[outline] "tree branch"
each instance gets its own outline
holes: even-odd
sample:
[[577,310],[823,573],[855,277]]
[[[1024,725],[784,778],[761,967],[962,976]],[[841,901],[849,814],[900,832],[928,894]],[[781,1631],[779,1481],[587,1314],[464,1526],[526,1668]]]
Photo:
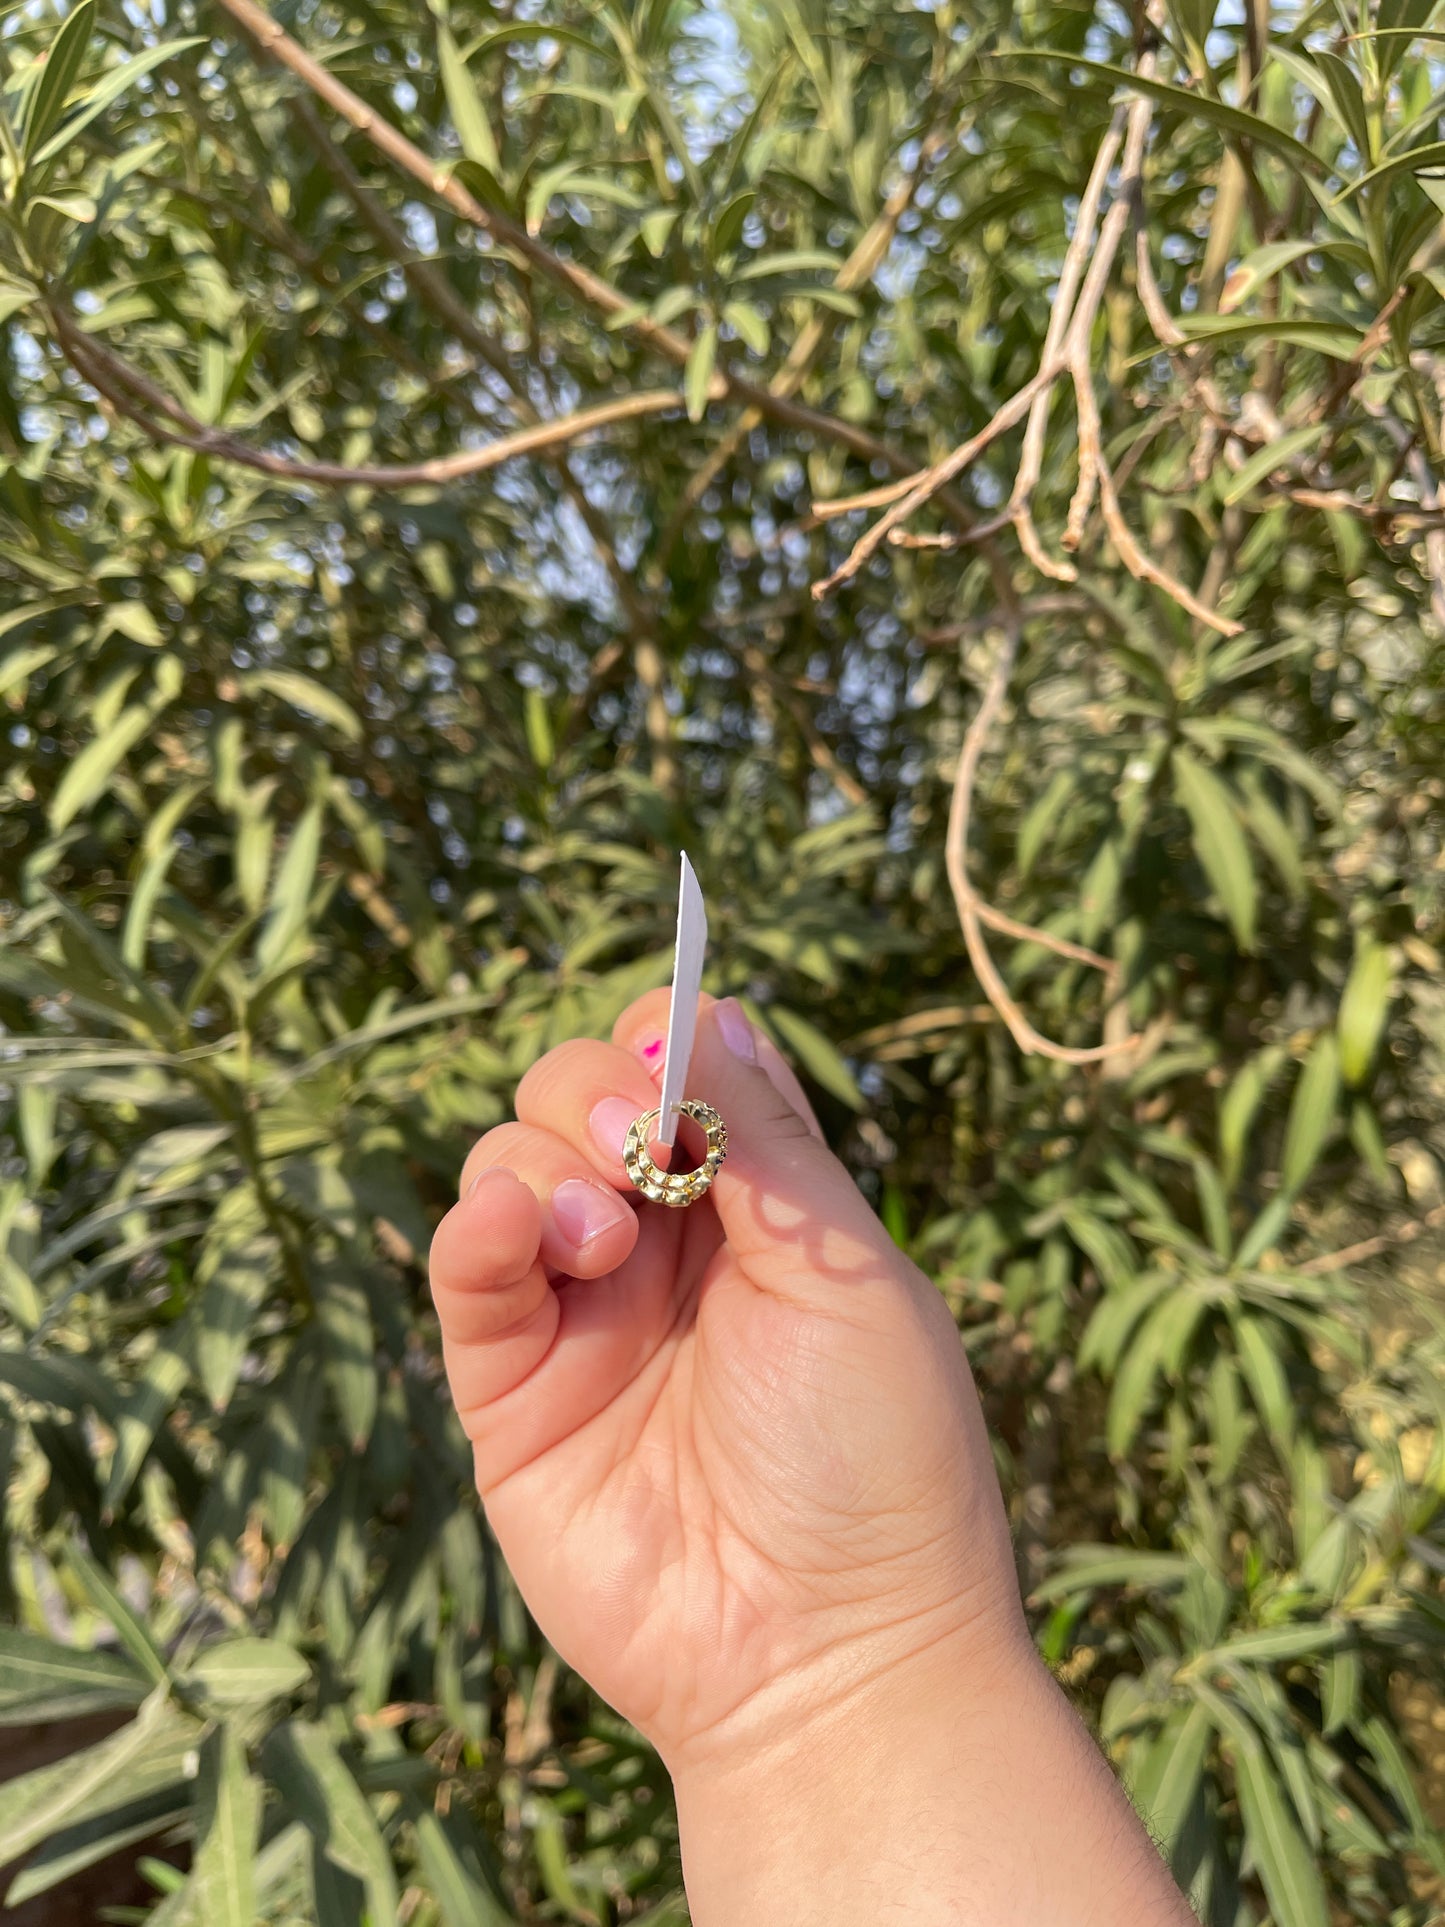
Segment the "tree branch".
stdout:
[[[687,337],[636,312],[636,304],[601,276],[553,251],[503,211],[485,206],[457,179],[453,168],[433,161],[304,49],[253,0],[219,0],[242,29],[406,173],[426,187],[463,219],[553,283],[596,311],[610,317],[627,317],[618,325],[674,365],[684,366],[693,346]],[[715,393],[756,407],[765,416],[847,446],[865,461],[883,461],[898,474],[910,471],[907,458],[858,427],[720,368],[715,379]]]
[[[889,504],[835,571],[813,588],[819,598],[854,577],[887,540],[903,546],[956,546],[952,538],[930,541],[903,534],[902,527],[938,490],[969,466],[988,445],[1027,414],[1019,465],[1007,509],[987,523],[977,524],[962,539],[978,539],[1012,523],[1027,556],[1041,572],[1063,582],[1076,579],[1073,564],[1048,555],[1033,523],[1031,502],[1040,475],[1048,414],[1054,383],[1067,374],[1074,388],[1078,422],[1078,479],[1067,513],[1064,546],[1079,547],[1096,494],[1107,531],[1122,564],[1138,579],[1161,589],[1192,616],[1228,635],[1239,634],[1241,626],[1213,610],[1147,555],[1126,523],[1113,474],[1105,457],[1090,356],[1093,328],[1125,229],[1140,198],[1144,156],[1152,117],[1150,98],[1141,94],[1116,110],[1097,152],[1081,202],[1075,231],[1066,251],[1037,374],[1000,407],[986,425],[944,459],[912,478],[912,487],[870,491],[869,495],[815,506],[815,517]],[[1120,187],[1101,221],[1098,217],[1109,175],[1123,145]],[[1140,76],[1152,76],[1157,58],[1151,49],[1139,58]]]
[[228,461],[292,483],[389,488],[443,483],[483,472],[514,458],[556,448],[613,422],[682,408],[683,396],[672,390],[642,391],[525,428],[478,449],[408,465],[350,465],[300,460],[275,455],[198,421],[124,359],[80,330],[57,302],[49,308],[56,334],[75,370],[153,442],[186,448],[215,460]]
[[[935,130],[921,142],[917,161],[899,183],[836,274],[834,285],[840,292],[850,293],[866,284],[885,257],[901,219],[934,159],[946,144],[946,136]],[[657,575],[663,574],[689,514],[763,418],[761,408],[748,406],[691,479],[663,534],[655,567]],[[785,398],[796,394],[837,319],[831,311],[815,312],[794,341],[781,368],[767,386],[771,396]]]
[[1053,1043],[1030,1024],[1008,990],[987,947],[982,925],[987,924],[1021,940],[1038,943],[1053,952],[1103,971],[1106,1003],[1116,1000],[1119,988],[1117,964],[1081,947],[1005,917],[982,901],[967,872],[967,846],[977,772],[982,751],[1003,703],[1021,639],[1021,624],[1016,610],[1006,605],[1002,616],[1003,634],[978,708],[964,736],[954,782],[945,847],[946,866],[970,960],[986,996],[1002,1018],[1022,1051],[1071,1064],[1090,1064],[1116,1055],[1136,1044],[1133,1034],[1117,1041],[1080,1049]]
[[1422,1219],[1408,1220],[1388,1231],[1335,1251],[1317,1256],[1293,1267],[1295,1273],[1308,1276],[1323,1275],[1367,1260],[1395,1247],[1413,1242],[1430,1231],[1445,1225],[1445,1204],[1432,1208]]

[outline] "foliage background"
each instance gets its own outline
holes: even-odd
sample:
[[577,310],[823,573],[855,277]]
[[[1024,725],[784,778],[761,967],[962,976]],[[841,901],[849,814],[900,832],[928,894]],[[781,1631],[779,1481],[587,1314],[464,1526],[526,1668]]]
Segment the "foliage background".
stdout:
[[[13,1905],[138,1842],[149,1898],[114,1916],[161,1924],[682,1920],[669,1789],[651,1753],[544,1650],[486,1534],[442,1389],[424,1251],[471,1136],[501,1118],[525,1066],[665,976],[678,848],[695,858],[714,920],[710,989],[739,994],[807,1075],[834,1144],[955,1309],[987,1401],[1039,1634],[1210,1923],[1423,1922],[1442,1894],[1442,1282],[1445,540],[1440,511],[1442,43],[1429,1],[1168,9],[738,0],[286,0],[280,43],[246,0],[32,0],[0,17],[0,688],[9,712],[1,792],[0,1721],[56,1728],[60,1761],[0,1785]],[[815,509],[947,455],[1049,360],[1049,318],[1114,99],[1146,102],[1141,167],[1100,178],[1115,251],[1083,234],[1073,258],[1103,264],[1078,336],[1126,529],[1071,501],[1088,427],[1061,379],[1022,518],[960,544],[959,526],[1006,510],[1025,447],[1016,422],[847,583],[813,596],[878,511]],[[1002,675],[972,794],[971,880],[993,906],[1103,955],[1109,971],[994,934],[1007,1005],[1074,1049],[1126,1044],[1093,1065],[1020,1052],[964,955],[944,836],[965,729]],[[499,439],[613,401],[617,420],[500,461]],[[1192,614],[1152,565],[1242,633]]]

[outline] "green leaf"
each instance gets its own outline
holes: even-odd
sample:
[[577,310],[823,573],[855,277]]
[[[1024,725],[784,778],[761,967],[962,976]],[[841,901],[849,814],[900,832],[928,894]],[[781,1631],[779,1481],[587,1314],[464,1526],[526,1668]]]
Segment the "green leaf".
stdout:
[[546,695],[538,688],[530,687],[525,691],[524,720],[529,750],[537,769],[545,773],[551,768],[555,753],[555,744]]
[[0,1626],[0,1725],[43,1723],[140,1706],[153,1683],[124,1658],[107,1652],[62,1646],[40,1635],[9,1626]]
[[139,971],[144,968],[151,921],[155,906],[180,846],[173,836],[148,859],[136,883],[128,909],[122,937],[121,952],[123,960],[132,970]]
[[248,1707],[287,1697],[301,1688],[311,1677],[310,1663],[291,1647],[276,1640],[246,1634],[213,1642],[193,1658],[179,1684],[215,1705]]
[[6,1910],[19,1909],[26,1900],[49,1891],[89,1867],[141,1841],[152,1839],[170,1822],[182,1815],[188,1803],[189,1787],[184,1777],[185,1760],[173,1763],[165,1784],[138,1798],[127,1798],[119,1805],[102,1805],[98,1810],[76,1816],[54,1832],[30,1858],[5,1893]]
[[1303,901],[1308,891],[1302,853],[1292,830],[1269,796],[1257,770],[1249,771],[1241,781],[1243,815],[1250,832],[1269,859],[1291,897],[1297,902]]
[[1295,457],[1316,445],[1327,433],[1327,424],[1309,424],[1268,440],[1220,489],[1220,500],[1227,505],[1235,504],[1278,471],[1288,470]]
[[1299,81],[1320,104],[1354,147],[1363,164],[1368,165],[1372,157],[1372,136],[1362,90],[1357,76],[1340,57],[1322,48],[1311,49],[1308,54],[1275,42],[1270,49],[1270,57]]
[[248,1771],[245,1749],[235,1729],[225,1723],[210,1734],[202,1745],[195,1797],[197,1848],[190,1882],[196,1910],[203,1927],[253,1927],[257,1911],[254,1870],[263,1799],[262,1784]]
[[180,1716],[159,1691],[144,1702],[135,1719],[105,1740],[0,1785],[0,1834],[9,1861],[17,1860],[65,1826],[183,1779],[186,1756],[196,1740],[196,1724]]
[[767,355],[771,342],[771,332],[768,322],[760,310],[751,303],[739,300],[729,300],[722,310],[722,319],[729,324],[740,339],[759,357]]
[[1294,1438],[1294,1405],[1281,1355],[1283,1340],[1279,1327],[1262,1317],[1247,1313],[1237,1313],[1233,1319],[1240,1366],[1256,1407],[1281,1451],[1287,1454]]
[[1113,1372],[1138,1321],[1155,1301],[1177,1283],[1177,1275],[1155,1271],[1109,1290],[1100,1301],[1088,1323],[1077,1356],[1077,1369],[1082,1372],[1099,1365],[1108,1373]]
[[466,63],[448,26],[439,21],[436,28],[440,71],[449,111],[466,157],[499,177],[502,171],[500,158],[488,115]]
[[773,254],[760,256],[746,263],[735,272],[734,280],[749,281],[792,275],[810,270],[821,271],[836,276],[843,264],[836,255],[817,249],[779,251]]
[[1117,1460],[1126,1457],[1153,1398],[1163,1361],[1163,1352],[1178,1300],[1168,1296],[1152,1310],[1145,1324],[1136,1332],[1122,1356],[1111,1391],[1106,1420],[1106,1438],[1110,1455]]
[[1288,1058],[1284,1046],[1271,1045],[1248,1060],[1230,1083],[1219,1106],[1219,1139],[1224,1181],[1231,1191],[1240,1174],[1259,1108],[1270,1086]]
[[1236,1784],[1248,1847],[1263,1884],[1273,1916],[1281,1927],[1329,1927],[1329,1912],[1318,1866],[1298,1825],[1291,1804],[1279,1786],[1273,1762],[1262,1745],[1238,1749],[1235,1760]]
[[1358,1646],[1352,1640],[1341,1642],[1329,1655],[1321,1674],[1321,1691],[1324,1716],[1322,1731],[1326,1736],[1352,1727],[1359,1718],[1362,1701],[1362,1663]]
[[1367,934],[1361,938],[1344,991],[1337,1020],[1339,1067],[1346,1084],[1354,1088],[1365,1082],[1389,1010],[1392,964],[1389,948]]
[[1026,879],[1031,872],[1041,849],[1056,828],[1078,787],[1077,773],[1071,768],[1056,770],[1044,791],[1029,808],[1019,825],[1016,860],[1020,880]]
[[256,1313],[264,1303],[276,1270],[279,1246],[271,1234],[238,1241],[217,1241],[205,1249],[196,1273],[200,1292],[191,1323],[191,1339],[201,1386],[216,1411],[225,1412],[241,1370]]
[[292,1719],[273,1731],[263,1749],[267,1771],[290,1811],[308,1827],[329,1860],[337,1867],[363,1881],[375,1921],[390,1923],[396,1919],[398,1899],[391,1857],[370,1806],[324,1728]]
[[269,913],[258,942],[256,954],[257,967],[265,974],[279,964],[306,923],[319,854],[324,811],[318,802],[310,805],[294,827],[272,889]]
[[1234,1636],[1228,1642],[1192,1659],[1190,1665],[1205,1673],[1225,1664],[1245,1666],[1280,1663],[1332,1653],[1353,1637],[1349,1628],[1342,1620],[1326,1619],[1250,1630]]
[[748,188],[734,195],[719,209],[713,220],[711,230],[712,259],[731,253],[739,242],[746,217],[757,199],[756,189]]
[[95,0],[81,0],[66,17],[52,41],[30,100],[21,135],[21,152],[27,162],[32,162],[60,119],[71,92],[78,79],[89,48],[96,12]]
[[1203,1781],[1205,1761],[1215,1732],[1213,1720],[1203,1703],[1174,1708],[1153,1743],[1139,1772],[1131,1778],[1130,1789],[1134,1802],[1166,1857],[1173,1854]]
[[843,1055],[823,1032],[795,1011],[778,1004],[770,1004],[766,1010],[764,1028],[773,1030],[809,1077],[852,1109],[860,1111],[865,1108],[863,1096]]
[[1257,288],[1263,286],[1297,261],[1314,253],[1334,254],[1351,260],[1352,264],[1369,268],[1368,255],[1352,243],[1311,238],[1268,243],[1246,255],[1230,273],[1222,291],[1218,306],[1220,313],[1227,315],[1240,307]]
[[52,831],[61,831],[103,793],[119,763],[150,729],[155,715],[150,705],[139,703],[128,706],[103,733],[93,739],[68,767],[52,798],[48,818]]
[[117,1431],[117,1442],[101,1500],[102,1517],[113,1518],[128,1494],[154,1442],[158,1429],[168,1416],[190,1373],[183,1355],[163,1345],[156,1350],[138,1387],[128,1396],[122,1408]]
[[1326,171],[1323,160],[1292,135],[1263,118],[1208,95],[1138,74],[1129,69],[1049,49],[1011,50],[996,57],[1008,61],[1046,61],[1099,75],[1130,91],[1142,94],[1192,120],[1200,121],[1221,134],[1230,145],[1244,141],[1273,150],[1303,172],[1318,175]]
[[1114,1587],[1131,1587],[1145,1590],[1172,1589],[1185,1583],[1190,1573],[1190,1562],[1179,1553],[1134,1551],[1092,1547],[1074,1547],[1067,1555],[1067,1563],[1036,1589],[1033,1598],[1041,1602],[1072,1593]]
[[360,742],[364,735],[364,726],[354,710],[341,698],[313,678],[295,671],[266,669],[248,675],[241,686],[248,691],[263,690],[276,696],[300,712],[330,724],[351,743]]
[[81,97],[69,119],[30,156],[31,167],[40,167],[58,154],[141,77],[166,61],[205,42],[201,35],[158,43],[128,58],[108,72]]
[[1388,160],[1356,177],[1339,194],[1336,205],[1342,204],[1366,189],[1377,189],[1404,175],[1419,175],[1428,172],[1438,177],[1445,169],[1445,142],[1432,142],[1411,149]]
[[1336,1125],[1340,1082],[1340,1051],[1335,1031],[1325,1031],[1316,1039],[1295,1089],[1289,1112],[1282,1161],[1281,1179],[1284,1191],[1293,1197],[1307,1180]]
[[1235,801],[1225,784],[1185,748],[1175,748],[1172,759],[1176,793],[1190,819],[1195,849],[1204,871],[1224,907],[1240,947],[1247,952],[1254,950],[1257,903],[1256,881],[1245,838],[1239,824]]
[[1363,335],[1360,330],[1345,323],[1290,317],[1235,320],[1205,313],[1180,316],[1180,328],[1189,339],[1207,342],[1214,348],[1244,347],[1262,338],[1281,345],[1298,346],[1334,359],[1349,360],[1358,350]]
[[709,323],[700,330],[689,354],[684,375],[684,388],[688,417],[693,422],[699,422],[705,413],[714,372],[718,342],[718,328],[716,323]]
[[378,1398],[376,1340],[366,1294],[345,1259],[313,1268],[313,1275],[327,1380],[346,1437],[355,1453],[364,1451],[376,1417]]
[[487,1881],[470,1842],[454,1814],[442,1818],[418,1800],[407,1802],[425,1885],[438,1904],[446,1927],[514,1927],[514,1917],[498,1900]]
[[138,1666],[155,1685],[165,1688],[169,1686],[169,1672],[162,1652],[151,1632],[123,1597],[112,1578],[80,1546],[72,1546],[67,1553],[67,1563],[76,1575],[93,1606],[112,1627]]

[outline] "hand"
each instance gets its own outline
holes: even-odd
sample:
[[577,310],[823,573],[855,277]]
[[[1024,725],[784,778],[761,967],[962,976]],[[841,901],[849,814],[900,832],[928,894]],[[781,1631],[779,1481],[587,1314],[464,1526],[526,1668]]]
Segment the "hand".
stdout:
[[573,1042],[550,1052],[522,1080],[515,1122],[488,1132],[466,1161],[461,1200],[438,1229],[430,1261],[453,1395],[474,1445],[478,1485],[496,1536],[534,1615],[560,1654],[656,1744],[673,1773],[768,1729],[787,1707],[845,1696],[942,1643],[986,1671],[1025,1643],[1008,1533],[981,1412],[952,1318],[933,1285],[896,1248],[820,1135],[798,1083],[733,1002],[703,1010],[688,1087],[721,1111],[730,1151],[705,1201],[681,1211],[640,1202],[622,1172],[625,1127],[655,1103],[668,994],[641,999],[617,1023],[613,1043]]
[[889,1918],[972,1927],[1178,1927],[1191,1918],[1119,1789],[1033,1650],[1023,1623],[1004,1512],[979,1405],[953,1321],[934,1287],[893,1245],[819,1132],[796,1080],[735,1003],[708,1005],[701,1020],[688,1088],[720,1110],[730,1152],[705,1200],[682,1211],[640,1202],[622,1172],[626,1127],[654,1104],[668,1001],[662,992],[639,1001],[617,1023],[613,1043],[575,1042],[548,1053],[521,1081],[515,1122],[488,1132],[466,1161],[461,1198],[436,1232],[430,1263],[452,1392],[475,1449],[476,1477],[492,1526],[534,1616],[559,1653],[653,1741],[673,1774],[693,1927],[878,1925]]

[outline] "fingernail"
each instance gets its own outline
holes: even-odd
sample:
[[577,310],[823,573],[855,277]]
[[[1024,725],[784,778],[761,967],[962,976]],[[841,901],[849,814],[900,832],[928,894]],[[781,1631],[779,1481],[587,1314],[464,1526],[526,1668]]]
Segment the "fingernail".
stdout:
[[641,1110],[630,1101],[619,1097],[610,1097],[600,1101],[589,1115],[589,1130],[594,1142],[606,1157],[621,1161],[628,1129]]
[[718,1030],[728,1049],[743,1062],[751,1064],[757,1062],[757,1045],[754,1030],[741,1007],[735,999],[725,999],[715,1005],[715,1014]]
[[662,1032],[644,1032],[634,1043],[634,1048],[650,1071],[656,1070],[662,1061],[665,1044],[665,1038]]
[[605,1232],[621,1225],[629,1214],[628,1207],[613,1193],[587,1179],[573,1178],[559,1184],[551,1195],[550,1206],[553,1224],[564,1240],[579,1250]]

